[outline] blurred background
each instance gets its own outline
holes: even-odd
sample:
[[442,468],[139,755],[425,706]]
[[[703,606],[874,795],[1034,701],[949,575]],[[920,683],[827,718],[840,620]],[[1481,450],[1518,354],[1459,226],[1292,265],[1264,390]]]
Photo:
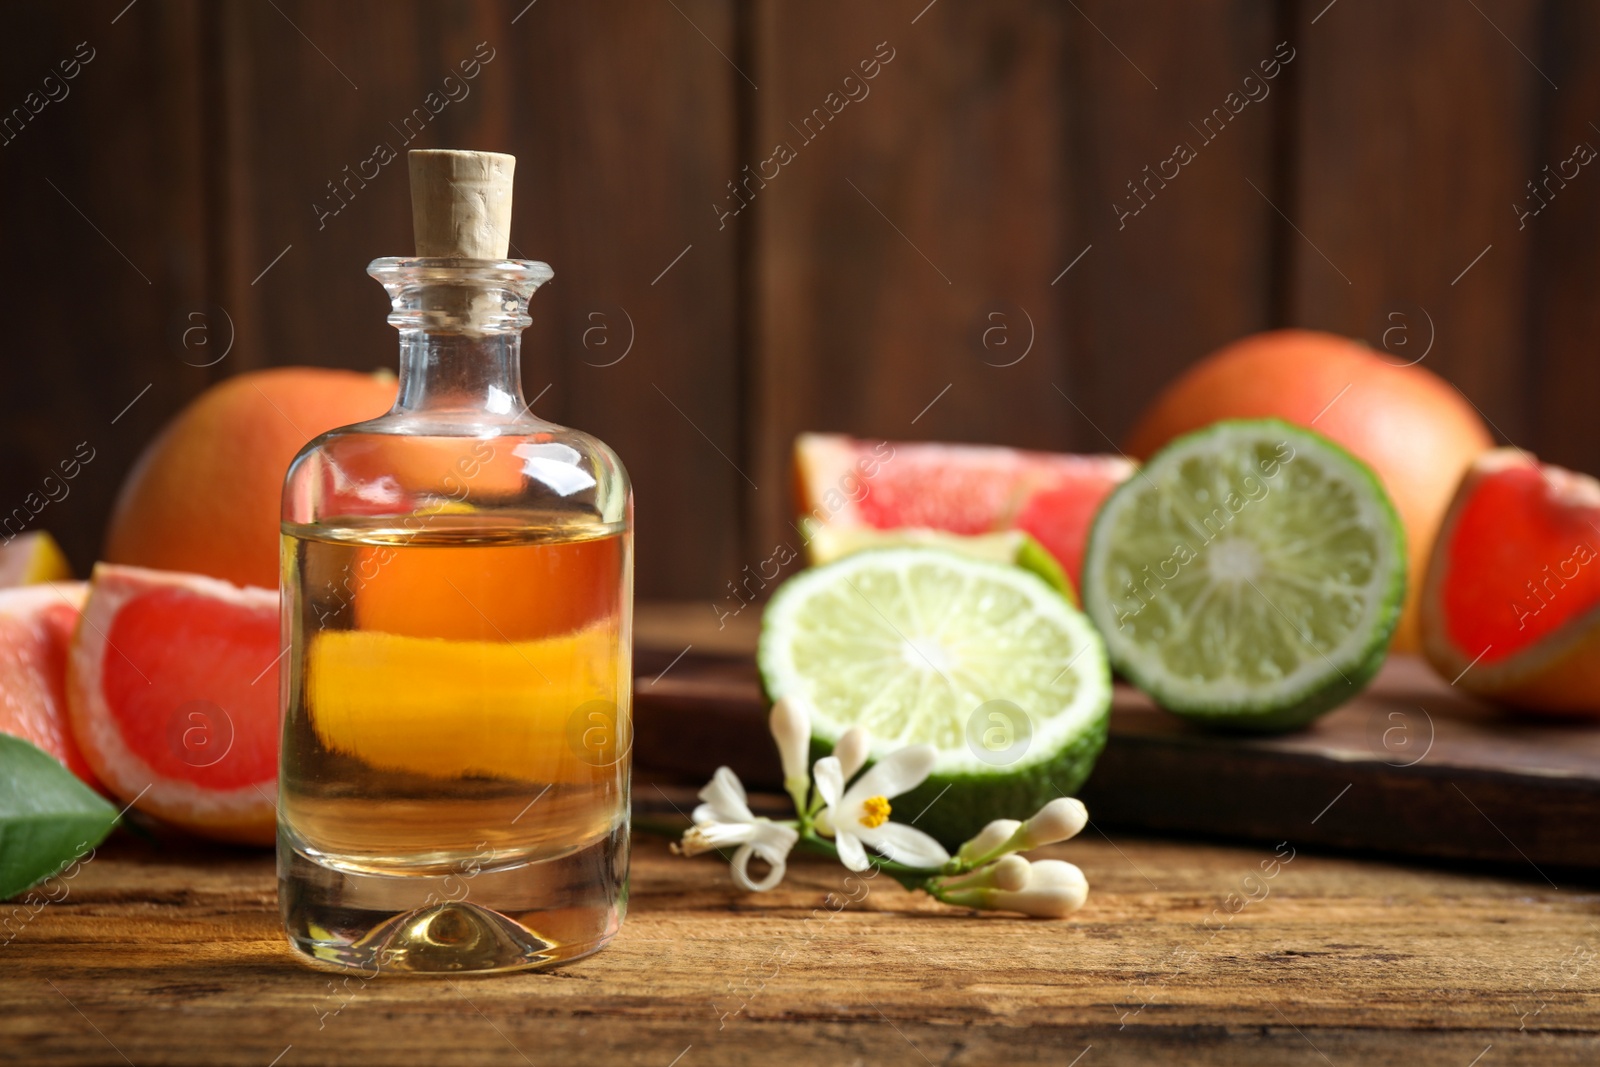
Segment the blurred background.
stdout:
[[645,598],[717,599],[742,569],[791,541],[787,451],[798,430],[1112,452],[1147,401],[1177,372],[1223,342],[1268,327],[1300,324],[1350,335],[1444,375],[1480,409],[1503,439],[1577,470],[1600,470],[1596,290],[1600,283],[1600,78],[1600,5],[1539,0],[1368,0],[753,2],[726,0],[374,2],[111,0],[105,3],[10,3],[0,46],[0,212],[8,339],[0,356],[0,511],[9,511],[85,441],[95,458],[36,519],[87,569],[124,474],[162,423],[213,380],[280,363],[366,369],[395,366],[396,338],[368,261],[412,252],[406,148],[489,148],[518,156],[514,254],[551,263],[556,281],[536,296],[524,345],[525,388],[537,415],[597,433],[621,453],[637,485],[638,593]]

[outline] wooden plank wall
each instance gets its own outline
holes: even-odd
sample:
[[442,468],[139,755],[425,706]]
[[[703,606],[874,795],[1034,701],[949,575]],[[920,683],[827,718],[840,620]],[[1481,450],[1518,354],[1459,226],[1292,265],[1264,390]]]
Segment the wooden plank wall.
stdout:
[[[1165,380],[1219,343],[1271,325],[1300,324],[1394,342],[1458,385],[1507,439],[1579,469],[1600,470],[1600,438],[1585,407],[1598,388],[1600,177],[1584,170],[1526,220],[1512,207],[1581,140],[1600,146],[1600,13],[1559,0],[1279,0],[1171,2],[669,0],[316,4],[313,0],[98,0],[78,5],[16,4],[0,47],[0,108],[14,108],[85,41],[94,54],[68,88],[0,146],[0,216],[10,328],[0,395],[0,505],[18,503],[84,439],[97,457],[36,522],[60,535],[80,567],[92,560],[120,478],[162,422],[210,381],[249,368],[296,362],[363,369],[393,364],[394,340],[366,262],[410,248],[406,177],[394,163],[341,206],[327,190],[376,148],[479,146],[519,155],[516,249],[557,268],[526,337],[525,384],[539,414],[596,432],[619,449],[637,483],[641,596],[707,599],[787,537],[787,445],[802,428],[1090,451],[1110,449]],[[426,126],[403,119],[473,58],[478,72]],[[1195,154],[1169,182],[1149,179],[1181,143]],[[1233,92],[1254,98],[1224,125],[1206,120]]]

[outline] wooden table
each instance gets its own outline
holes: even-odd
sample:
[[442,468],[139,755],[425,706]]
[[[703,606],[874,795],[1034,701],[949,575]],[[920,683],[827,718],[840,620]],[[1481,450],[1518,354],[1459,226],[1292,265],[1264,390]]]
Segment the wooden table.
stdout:
[[[1447,1064],[1455,1067],[1600,1062],[1600,894],[1523,864],[1488,872],[1351,859],[1303,841],[1242,847],[1090,831],[1052,853],[1081,865],[1092,883],[1089,903],[1072,922],[1052,923],[958,912],[879,879],[861,901],[845,903],[844,870],[826,861],[797,856],[785,885],[763,896],[737,892],[717,857],[673,858],[663,837],[636,834],[630,915],[619,939],[603,953],[558,971],[493,978],[344,980],[300,965],[279,934],[271,855],[119,834],[69,883],[67,897],[11,924],[17,934],[0,948],[0,1061],[33,1064],[202,1064],[289,1067],[317,1064],[637,1064],[664,1067],[757,1063],[1014,1064]],[[640,611],[639,644],[676,656],[687,649],[747,655],[755,637],[753,614],[721,629],[700,605]],[[634,793],[641,818],[658,821],[688,807],[697,784],[638,781]]]
[[842,907],[843,869],[817,859],[799,859],[782,888],[760,898],[736,891],[717,857],[673,858],[661,837],[636,837],[631,911],[621,936],[604,953],[557,971],[483,979],[352,979],[347,989],[296,962],[279,934],[271,855],[118,836],[0,950],[0,1061],[33,1064],[200,1064],[295,1067],[311,1064],[638,1064],[654,1067],[757,1063],[991,1064],[1421,1064],[1594,1063],[1600,1060],[1599,893],[1549,885],[1532,869],[1505,876],[1406,867],[1299,850],[1267,880],[1273,850],[1086,834],[1054,851],[1087,871],[1092,896],[1074,921],[1054,923],[961,913],[877,880],[862,900]]

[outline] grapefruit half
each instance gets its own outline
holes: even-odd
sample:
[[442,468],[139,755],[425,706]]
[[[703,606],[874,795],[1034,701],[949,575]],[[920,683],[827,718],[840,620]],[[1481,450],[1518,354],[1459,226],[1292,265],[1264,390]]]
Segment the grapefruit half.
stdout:
[[[397,391],[394,376],[305,367],[281,367],[243,373],[211,386],[184,408],[144,450],[121,489],[107,529],[105,559],[114,563],[196,572],[244,585],[275,587],[278,580],[280,520],[286,471],[298,452],[312,438],[331,429],[381,415],[391,406]],[[385,486],[368,486],[373,494]]]
[[1424,586],[1421,617],[1424,652],[1436,669],[1457,686],[1511,705],[1544,712],[1600,717],[1600,480],[1539,462],[1531,454],[1514,449],[1496,449],[1477,458],[1461,481],[1441,527]]
[[93,787],[100,785],[75,740],[68,719],[65,685],[69,647],[87,591],[86,583],[63,581],[0,591],[0,731],[23,738],[57,758],[76,776]]
[[1034,536],[1061,565],[1076,588],[1080,588],[1080,568],[1090,525],[1103,499],[1136,469],[1132,461],[1120,456],[1046,453],[983,445],[870,441],[841,435],[808,433],[797,436],[794,450],[796,503],[803,526],[845,530],[861,527],[880,529],[922,528],[971,535],[1018,528]]
[[203,576],[104,564],[96,566],[70,658],[67,689],[73,729],[89,765],[113,794],[137,808],[191,832],[225,841],[268,845],[274,840],[279,710],[280,623],[277,591],[233,585]]

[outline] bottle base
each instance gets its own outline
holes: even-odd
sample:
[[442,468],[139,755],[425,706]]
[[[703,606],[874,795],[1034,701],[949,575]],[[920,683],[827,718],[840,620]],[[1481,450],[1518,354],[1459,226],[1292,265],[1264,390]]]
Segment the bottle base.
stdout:
[[308,962],[362,972],[369,978],[382,973],[441,974],[483,974],[548,967],[571,962],[600,950],[616,935],[626,910],[627,828],[623,826],[595,843],[557,857],[493,867],[478,867],[482,857],[467,857],[446,873],[335,864],[293,840],[285,828],[279,833],[279,894],[288,941]]

